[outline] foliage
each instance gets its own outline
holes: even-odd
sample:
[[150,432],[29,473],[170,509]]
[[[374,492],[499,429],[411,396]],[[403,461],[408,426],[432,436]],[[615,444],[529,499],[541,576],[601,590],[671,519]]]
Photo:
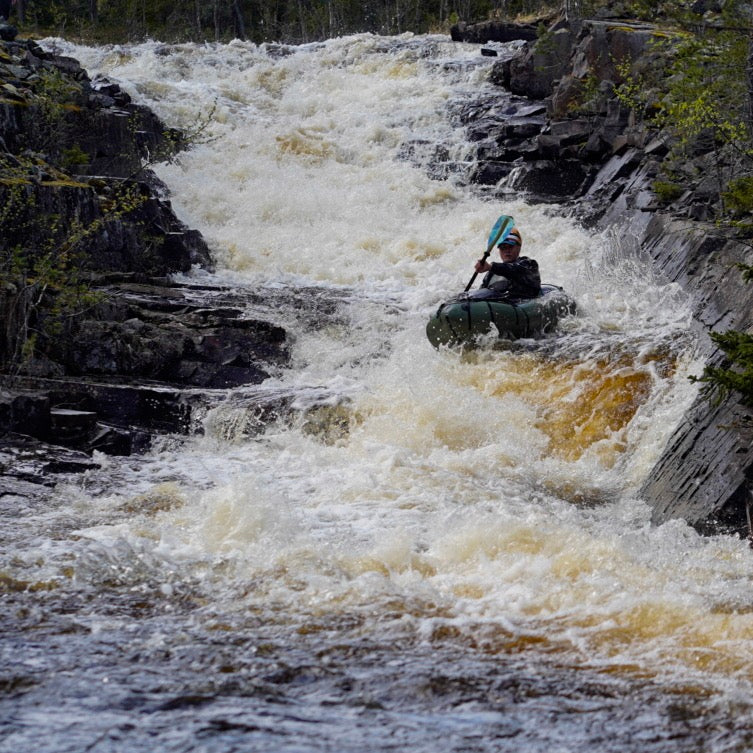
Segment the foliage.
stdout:
[[731,180],[728,185],[727,190],[723,194],[724,201],[729,212],[734,216],[749,215],[753,213],[753,176],[747,175]]
[[[730,330],[723,333],[712,333],[711,338],[724,354],[725,360],[721,366],[706,365],[700,378],[691,378],[691,381],[704,383],[710,392],[716,392],[725,395],[732,391],[738,392],[744,405],[753,407],[753,333]],[[736,266],[741,270],[744,282],[753,282],[753,266],[741,263]]]
[[723,333],[712,333],[712,339],[726,355],[726,364],[718,367],[712,366],[706,366],[702,377],[696,380],[707,384],[710,388],[718,390],[723,394],[735,391],[739,393],[744,404],[753,407],[753,335],[743,332],[731,330]]
[[653,183],[652,187],[657,197],[661,203],[666,204],[676,200],[683,194],[685,189],[680,185],[676,183],[668,181],[657,180]]
[[227,41],[237,38],[261,42],[305,43],[357,32],[371,32],[383,34],[420,33],[446,30],[457,21],[476,22],[492,17],[510,19],[520,16],[534,16],[556,4],[546,0],[407,0],[371,0],[367,3],[351,0],[213,0],[201,4],[193,0],[95,0],[27,0],[16,7],[24,11],[23,25],[37,32],[82,38],[92,42],[122,42],[153,38],[168,42],[179,41]]
[[61,163],[63,168],[69,168],[88,164],[89,160],[89,156],[81,148],[78,144],[74,144],[73,146],[63,149],[61,153]]
[[738,268],[741,269],[743,278],[745,282],[749,282],[753,281],[753,266],[744,264],[740,263],[742,264],[738,264]]
[[743,10],[741,3],[730,0],[724,6],[725,16],[713,27],[691,22],[681,3],[674,6],[675,33],[663,39],[658,37],[653,52],[654,65],[636,74],[626,63],[617,66],[624,81],[616,91],[620,100],[634,111],[638,119],[662,133],[671,150],[661,167],[670,173],[679,165],[688,164],[697,154],[710,154],[716,179],[719,212],[722,216],[734,207],[739,211],[742,185],[737,180],[753,168],[749,114],[749,82],[746,71],[750,40],[740,27]]
[[[195,119],[181,130],[169,129],[162,132],[162,139],[153,152],[141,161],[140,170],[165,162],[172,163],[178,153],[201,145],[211,143],[214,139],[210,132],[210,128],[215,121],[217,109],[216,99],[208,112],[197,115]],[[132,121],[132,126],[136,127],[136,123]]]

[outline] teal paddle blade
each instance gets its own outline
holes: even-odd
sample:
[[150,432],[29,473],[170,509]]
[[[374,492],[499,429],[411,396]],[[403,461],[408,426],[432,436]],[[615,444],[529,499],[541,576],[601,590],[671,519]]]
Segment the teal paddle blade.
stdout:
[[494,247],[495,245],[501,242],[507,237],[514,226],[514,217],[502,215],[498,219],[492,229],[489,236],[487,248],[490,252]]

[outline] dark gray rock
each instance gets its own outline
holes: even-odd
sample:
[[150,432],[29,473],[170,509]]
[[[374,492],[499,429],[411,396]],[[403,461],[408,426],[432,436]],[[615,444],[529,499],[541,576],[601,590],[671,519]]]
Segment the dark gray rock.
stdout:
[[659,524],[681,517],[700,532],[706,534],[731,533],[749,536],[748,508],[752,503],[753,470],[753,411],[744,407],[734,395],[728,395],[719,402],[703,397],[699,398],[688,411],[641,490],[641,495],[652,505],[652,523]]
[[7,41],[13,41],[17,37],[18,31],[16,27],[7,23],[0,21],[0,40]]
[[579,159],[559,159],[557,160],[543,160],[525,165],[522,171],[517,176],[511,187],[516,190],[535,197],[537,201],[542,203],[553,202],[561,203],[569,200],[574,196],[581,196],[592,181],[596,170]]
[[[476,149],[477,164],[470,177],[474,182],[496,186],[496,192],[525,192],[529,201],[566,204],[585,225],[606,228],[627,225],[667,279],[681,285],[692,297],[695,305],[693,326],[705,344],[707,363],[720,364],[721,356],[706,333],[736,329],[750,332],[753,327],[753,285],[745,284],[736,263],[752,263],[749,246],[728,237],[707,221],[716,216],[719,187],[708,133],[698,136],[685,163],[673,166],[682,191],[673,198],[659,197],[653,188],[670,147],[663,138],[636,124],[613,94],[622,74],[615,63],[629,61],[634,76],[651,64],[657,52],[651,46],[656,32],[649,24],[588,22],[573,30],[559,25],[536,44],[526,44],[517,56],[494,64],[490,80],[514,94],[528,98],[532,105],[546,104],[547,117],[542,119],[537,135],[530,130],[513,137],[509,127],[514,111],[510,109],[510,94],[501,93],[496,107],[485,100],[464,109],[464,120]],[[753,412],[732,395],[715,400],[702,393],[687,413],[640,492],[651,506],[655,524],[681,517],[703,533],[748,531],[753,484]],[[586,102],[586,77],[602,81]]]
[[575,35],[569,28],[560,28],[555,31],[541,44],[527,44],[516,57],[495,63],[490,74],[490,80],[517,95],[538,100],[543,100],[551,95],[556,82],[563,78],[570,69],[570,58],[572,54]]
[[289,359],[287,336],[283,328],[266,320],[244,316],[241,309],[224,306],[216,308],[187,296],[191,289],[162,280],[156,286],[145,283],[125,283],[98,288],[105,298],[102,304],[94,309],[90,318],[74,324],[61,342],[51,344],[49,354],[64,367],[66,374],[80,376],[89,375],[160,380],[175,385],[220,388],[259,383],[270,376],[273,370],[285,366]]
[[508,42],[518,40],[535,40],[537,36],[537,26],[530,24],[522,24],[489,21],[473,24],[461,22],[452,26],[450,32],[452,41],[482,44],[490,42]]
[[[662,455],[640,492],[652,507],[652,522],[659,524],[674,518],[682,518],[702,533],[746,533],[748,529],[748,507],[753,487],[753,410],[743,405],[737,395],[713,396],[702,392],[688,411],[683,421],[670,439]],[[657,266],[668,279],[679,284],[693,297],[695,319],[701,332],[734,329],[749,331],[753,324],[753,286],[745,283],[735,264],[749,260],[750,250],[745,244],[728,239],[714,226],[680,220],[666,215],[652,213],[643,233],[642,247],[651,254]],[[720,356],[707,339],[708,363],[720,363]]]
[[35,438],[20,434],[11,434],[5,436],[0,444],[0,497],[35,497],[39,488],[54,486],[58,481],[56,474],[76,474],[97,468],[98,464],[87,454],[83,452],[50,444]]
[[50,428],[50,401],[48,396],[32,392],[0,388],[0,436],[16,432],[23,432],[38,436],[47,436]]

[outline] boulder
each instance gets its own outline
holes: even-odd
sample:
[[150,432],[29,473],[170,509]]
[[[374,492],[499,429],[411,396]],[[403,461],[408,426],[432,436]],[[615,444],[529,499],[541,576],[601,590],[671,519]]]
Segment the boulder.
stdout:
[[543,100],[551,95],[556,82],[560,80],[570,68],[570,57],[573,51],[575,35],[569,28],[560,28],[535,44],[527,43],[515,57],[495,63],[490,74],[490,80],[517,95],[532,99]]
[[48,396],[31,391],[26,391],[14,389],[0,388],[0,435],[16,432],[22,432],[37,436],[47,436],[50,428],[50,401]]
[[14,41],[18,33],[17,29],[12,25],[2,21],[0,18],[0,40],[5,41]]

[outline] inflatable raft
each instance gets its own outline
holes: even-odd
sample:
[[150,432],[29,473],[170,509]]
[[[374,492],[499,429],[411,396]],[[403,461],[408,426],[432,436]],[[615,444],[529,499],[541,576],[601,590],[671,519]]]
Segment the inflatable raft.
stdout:
[[515,301],[505,300],[495,289],[483,288],[462,294],[441,304],[426,326],[427,337],[434,347],[475,344],[480,337],[495,335],[501,339],[537,338],[555,330],[560,318],[575,312],[575,303],[559,286],[542,284],[540,294],[537,298]]

